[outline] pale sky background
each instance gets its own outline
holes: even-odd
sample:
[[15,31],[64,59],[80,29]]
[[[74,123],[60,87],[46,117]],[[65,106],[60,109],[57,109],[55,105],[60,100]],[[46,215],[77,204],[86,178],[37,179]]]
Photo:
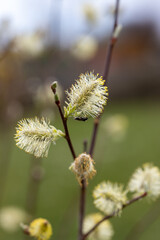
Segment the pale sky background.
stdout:
[[[45,28],[52,29],[52,34],[56,33],[59,26],[57,20],[59,16],[61,16],[61,38],[68,42],[71,40],[76,39],[77,35],[87,30],[86,23],[84,17],[82,13],[82,7],[84,3],[92,3],[98,11],[99,20],[96,28],[95,29],[95,34],[100,35],[105,32],[110,31],[113,22],[111,17],[108,12],[109,8],[115,4],[115,0],[5,0],[1,2],[0,13],[0,21],[3,19],[9,19],[11,23],[11,28],[13,33],[20,34],[33,31],[38,28],[47,29]],[[139,23],[151,20],[155,23],[156,28],[160,36],[160,0],[121,0],[120,4],[122,11],[119,21],[125,28],[125,25],[131,22],[139,22]],[[60,15],[59,6],[61,6],[61,15]]]

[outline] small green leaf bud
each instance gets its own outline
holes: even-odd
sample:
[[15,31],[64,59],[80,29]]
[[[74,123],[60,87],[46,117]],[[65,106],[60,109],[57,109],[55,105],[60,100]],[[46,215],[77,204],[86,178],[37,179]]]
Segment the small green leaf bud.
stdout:
[[54,94],[56,93],[57,83],[57,81],[55,81],[51,84],[51,88]]
[[55,102],[59,102],[59,98],[57,94],[55,94]]

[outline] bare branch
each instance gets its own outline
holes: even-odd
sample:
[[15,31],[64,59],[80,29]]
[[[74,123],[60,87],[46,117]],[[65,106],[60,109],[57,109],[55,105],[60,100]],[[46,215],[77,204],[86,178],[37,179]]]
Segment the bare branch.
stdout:
[[[88,236],[89,235],[103,222],[106,220],[107,220],[115,216],[119,213],[120,210],[113,212],[112,214],[108,215],[103,218],[96,224],[95,225],[94,227],[89,230],[85,235],[84,233],[82,240],[85,240]],[[123,205],[122,209],[139,200],[147,196],[147,192],[146,192],[141,195],[130,200]]]
[[[106,83],[108,82],[108,78],[109,72],[112,56],[113,51],[115,44],[116,44],[118,35],[116,37],[115,35],[115,31],[118,25],[118,21],[119,5],[120,0],[116,0],[116,4],[114,16],[114,21],[112,33],[110,40],[108,49],[106,59],[105,69],[104,72],[103,77],[106,81]],[[94,151],[96,139],[97,138],[98,126],[99,128],[100,115],[96,120],[95,118],[94,124],[92,138],[90,147],[90,151],[89,152],[92,157]]]

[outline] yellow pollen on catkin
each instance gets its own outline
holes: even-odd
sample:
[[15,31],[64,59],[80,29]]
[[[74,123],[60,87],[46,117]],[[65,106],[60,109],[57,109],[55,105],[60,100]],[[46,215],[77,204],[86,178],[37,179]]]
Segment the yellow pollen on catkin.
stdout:
[[146,192],[149,199],[154,200],[160,196],[160,169],[157,167],[149,163],[145,163],[142,167],[137,168],[135,172],[133,174],[128,184],[128,189],[129,191],[134,193],[134,196],[138,196]]
[[36,157],[47,157],[48,153],[51,143],[55,143],[55,141],[59,138],[63,136],[64,138],[65,134],[62,131],[57,129],[53,126],[51,126],[49,121],[48,121],[43,118],[40,120],[36,117],[33,119],[24,119],[20,121],[19,122],[17,126],[16,131],[15,137],[16,145],[21,149],[22,149],[28,153],[32,154]]
[[29,228],[29,232],[30,236],[34,237],[38,240],[47,240],[51,237],[52,233],[52,227],[51,225],[48,221],[48,220],[41,218],[39,218],[34,220],[30,223]]
[[76,80],[76,82],[70,89],[70,91],[66,91],[67,95],[67,102],[66,100],[67,107],[64,107],[65,117],[73,116],[75,118],[85,118],[92,117],[94,118],[98,116],[103,110],[107,102],[108,92],[108,88],[104,85],[105,81],[102,76],[100,78],[98,74],[94,75],[91,71],[90,73],[82,74],[80,75],[78,80]]
[[118,214],[121,212],[123,205],[124,204],[125,204],[127,200],[126,191],[123,191],[123,185],[115,183],[112,183],[108,181],[109,182],[103,182],[96,186],[93,192],[94,202],[95,205],[99,210],[108,215],[113,213],[114,212]]

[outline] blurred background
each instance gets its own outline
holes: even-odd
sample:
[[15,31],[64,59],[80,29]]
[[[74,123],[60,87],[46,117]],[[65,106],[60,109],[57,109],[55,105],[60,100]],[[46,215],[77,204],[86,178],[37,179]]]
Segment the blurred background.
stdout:
[[[64,240],[75,240],[77,235],[77,228],[79,187],[73,175],[68,169],[72,160],[71,155],[64,140],[59,140],[56,145],[51,147],[48,159],[35,159],[16,147],[14,140],[15,128],[17,121],[25,117],[44,116],[50,119],[52,124],[61,129],[63,128],[54,104],[54,99],[49,85],[55,80],[59,82],[58,90],[63,104],[65,100],[65,90],[71,86],[81,73],[92,71],[103,76],[107,49],[113,25],[113,17],[115,6],[115,0],[93,0],[6,0],[1,4],[0,13],[0,147],[0,238],[7,240],[19,240],[24,238],[18,222],[26,223],[32,217],[45,217],[53,224],[53,239]],[[94,158],[96,162],[97,176],[90,182],[87,197],[87,213],[97,212],[92,203],[92,192],[95,185],[104,180],[127,183],[133,171],[139,166],[146,162],[151,162],[160,167],[159,135],[160,127],[160,9],[160,2],[156,0],[151,1],[147,0],[134,1],[120,0],[119,22],[123,27],[114,50],[108,81],[109,93],[108,104],[103,115],[97,141]],[[158,202],[151,204],[144,200],[135,204],[124,211],[121,217],[111,220],[115,231],[114,240],[140,239],[145,240],[159,240],[160,209]],[[78,122],[71,119],[69,123],[69,127],[77,155],[82,152],[84,139],[90,142],[94,120],[90,119],[86,122]]]

